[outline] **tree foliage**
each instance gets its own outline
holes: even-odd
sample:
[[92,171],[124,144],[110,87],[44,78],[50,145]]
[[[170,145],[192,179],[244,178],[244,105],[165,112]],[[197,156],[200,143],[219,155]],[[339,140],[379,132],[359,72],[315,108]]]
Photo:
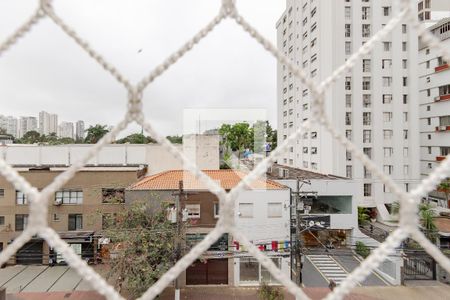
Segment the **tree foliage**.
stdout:
[[358,222],[359,226],[363,226],[369,223],[370,216],[368,211],[367,208],[359,207],[358,208]]
[[116,141],[117,144],[123,144],[127,143],[132,144],[141,144],[156,143],[156,140],[155,140],[149,136],[146,136],[140,133],[134,133]]
[[48,135],[41,135],[39,132],[35,131],[27,131],[20,139],[16,139],[14,143],[25,144],[43,144],[52,145],[71,144],[75,141],[71,138],[63,137],[65,138],[58,138],[56,134],[57,133],[51,133]]
[[133,298],[137,298],[162,276],[176,261],[177,254],[175,241],[181,238],[182,232],[177,236],[176,225],[170,222],[167,218],[165,206],[155,207],[154,202],[145,201],[136,201],[129,205],[114,217],[110,217],[106,219],[106,223],[105,236],[109,237],[116,249],[111,256],[109,278],[115,282],[115,286],[119,289],[124,288]]
[[171,143],[176,144],[182,144],[183,142],[183,137],[181,134],[180,136],[176,135],[174,136],[166,136],[166,137]]
[[87,134],[85,139],[85,143],[94,144],[98,142],[101,138],[109,132],[108,128],[107,130],[107,125],[103,125],[97,124],[94,126],[91,125],[86,131]]

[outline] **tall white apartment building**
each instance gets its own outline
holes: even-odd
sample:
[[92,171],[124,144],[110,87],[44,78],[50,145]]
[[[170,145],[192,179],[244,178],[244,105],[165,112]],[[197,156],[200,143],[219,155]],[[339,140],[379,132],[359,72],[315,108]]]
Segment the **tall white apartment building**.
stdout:
[[19,123],[18,136],[19,138],[23,137],[24,134],[30,131],[37,131],[38,129],[38,125],[37,118],[35,117],[27,116],[23,116],[19,118]]
[[450,17],[450,0],[418,0],[418,16],[419,20],[423,22],[427,26],[431,26],[435,24],[440,20],[444,18]]
[[76,130],[75,139],[78,140],[83,140],[85,137],[85,126],[84,121],[80,120],[76,122]]
[[14,117],[10,116],[6,116],[0,115],[0,128],[6,131],[6,133],[16,137],[18,136],[18,119]]
[[42,134],[47,135],[51,133],[57,133],[58,131],[58,117],[56,114],[52,114],[44,111],[39,112],[39,132]]
[[[408,190],[420,179],[419,160],[419,143],[417,73],[418,41],[416,32],[406,24],[400,24],[371,51],[357,62],[353,69],[345,73],[327,92],[325,98],[325,109],[334,127],[346,136],[399,184]],[[279,50],[283,51],[295,65],[301,68],[317,83],[327,78],[395,15],[399,8],[393,5],[394,0],[287,0],[286,9],[277,24]],[[314,126],[310,132],[304,134],[279,160],[280,164],[354,178],[358,183],[357,197],[359,206],[377,208],[380,217],[384,219],[390,218],[386,205],[396,200],[387,188],[355,159],[321,126]],[[278,137],[280,142],[297,129],[302,122],[310,118],[312,100],[309,90],[294,77],[286,66],[279,64],[277,72],[278,86],[277,90],[278,104]]]
[[59,131],[58,136],[62,138],[74,138],[74,124],[71,122],[61,122],[61,124],[59,126]]
[[[426,46],[420,43],[419,62],[419,81],[420,125],[421,153],[420,172],[423,177],[428,176],[450,152],[450,70],[448,62],[444,61],[437,51]],[[429,28],[433,34],[439,38],[443,46],[450,50],[450,18],[445,18]],[[434,192],[430,194],[429,199],[436,201],[440,205],[446,207],[448,205],[439,193]]]

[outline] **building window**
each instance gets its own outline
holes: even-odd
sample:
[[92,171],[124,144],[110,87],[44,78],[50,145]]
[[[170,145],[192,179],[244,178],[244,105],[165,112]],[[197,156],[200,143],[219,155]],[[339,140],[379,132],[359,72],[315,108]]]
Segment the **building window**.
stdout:
[[317,147],[312,147],[311,150],[311,154],[317,154]]
[[382,69],[391,69],[392,65],[392,60],[390,59],[382,59]]
[[311,139],[316,139],[317,137],[317,132],[311,132]]
[[125,189],[123,188],[116,189],[114,188],[103,188],[102,191],[102,203],[124,203],[125,201]]
[[347,6],[345,8],[345,16],[346,20],[351,20],[351,7]]
[[16,204],[19,205],[24,205],[28,204],[28,202],[27,195],[24,193],[20,191],[16,191]]
[[407,69],[408,66],[407,59],[403,59],[402,62],[403,69]]
[[282,216],[282,204],[281,202],[278,202],[274,203],[268,203],[268,217],[271,218],[281,218]]
[[389,175],[392,175],[393,171],[393,165],[385,165],[383,166],[384,170],[384,174],[385,173]]
[[82,214],[69,214],[68,217],[68,229],[69,231],[82,230],[83,228],[83,218]]
[[362,7],[362,20],[368,20],[370,17],[370,7]]
[[345,24],[345,37],[350,38],[351,36],[351,25],[349,24]]
[[346,112],[345,115],[345,125],[351,125],[351,112]]
[[389,52],[390,51],[392,47],[392,43],[390,42],[383,42],[383,47],[385,52]]
[[253,203],[239,203],[239,217],[242,218],[253,218]]
[[352,178],[352,167],[351,165],[347,165],[346,168],[346,177],[348,178]]
[[83,192],[80,190],[66,190],[68,191],[62,190],[64,191],[59,191],[55,193],[55,202],[62,204],[82,204],[83,202]]
[[346,151],[346,159],[347,161],[351,161],[352,159],[352,153],[348,151]]
[[386,123],[390,123],[392,120],[393,113],[391,112],[383,112],[383,121]]
[[370,37],[371,33],[371,31],[370,24],[362,24],[362,37]]
[[5,225],[5,216],[0,216],[0,226],[1,226]]
[[363,186],[364,192],[364,196],[367,197],[371,197],[372,193],[372,185],[368,183],[365,183]]
[[363,148],[363,152],[367,157],[371,159],[372,157],[372,148],[365,148],[367,147]]
[[196,219],[200,218],[200,204],[186,204],[185,209],[186,207],[187,214],[187,218],[190,219]]
[[351,77],[346,77],[345,80],[345,90],[351,90]]
[[408,158],[409,154],[408,147],[404,147],[403,150],[403,156],[404,158]]
[[404,122],[408,122],[408,112],[403,112],[403,118]]
[[407,77],[403,77],[402,83],[403,81],[403,85],[405,88],[408,84]]
[[15,231],[22,231],[26,228],[28,221],[28,214],[16,214],[15,217]]
[[403,94],[403,104],[407,104],[408,102],[408,95],[407,94]]
[[391,157],[393,154],[393,148],[391,147],[385,147],[384,149],[383,147],[384,153],[384,157],[387,158]]
[[365,90],[370,90],[371,88],[371,77],[363,77],[362,85],[362,89]]
[[4,197],[5,193],[4,189],[0,189],[0,197]]
[[345,53],[346,55],[350,55],[352,52],[351,46],[351,42],[347,41],[346,43],[345,41]]
[[405,140],[409,139],[408,138],[408,130],[403,130],[403,135]]
[[220,208],[220,204],[218,203],[214,203],[213,214],[214,212],[214,218],[219,218]]
[[365,166],[364,168],[364,178],[369,179],[372,177],[371,173]]
[[392,83],[392,77],[383,77],[382,79],[383,83],[383,87],[391,87]]
[[351,108],[352,104],[352,95],[350,94],[346,94],[346,96],[345,100],[346,106],[347,108]]
[[391,140],[393,135],[393,131],[391,130],[383,130],[383,136],[385,140]]
[[363,130],[363,143],[371,143],[371,130]]
[[60,221],[60,215],[55,213],[53,215],[53,221],[56,222]]
[[383,10],[383,16],[388,16],[390,15],[391,7],[387,6],[382,8]]
[[382,103],[385,104],[390,104],[392,101],[392,94],[383,94],[382,99]]
[[402,51],[405,52],[407,51],[407,42],[402,42]]
[[363,125],[367,125],[365,126],[371,125],[371,113],[369,112],[363,112]]
[[[256,259],[252,258],[243,258],[245,257],[239,259],[239,272],[240,282],[245,284],[252,283],[252,284],[256,283],[260,283],[264,282],[269,284],[278,283],[278,281],[270,274],[266,268],[259,263]],[[276,268],[281,268],[281,258],[277,257],[275,258],[271,258],[272,262],[278,267]],[[261,246],[265,248],[265,244]]]
[[352,130],[346,130],[345,133],[347,139],[351,141],[352,139]]
[[404,175],[408,175],[409,173],[409,165],[404,165],[403,167],[403,171]]

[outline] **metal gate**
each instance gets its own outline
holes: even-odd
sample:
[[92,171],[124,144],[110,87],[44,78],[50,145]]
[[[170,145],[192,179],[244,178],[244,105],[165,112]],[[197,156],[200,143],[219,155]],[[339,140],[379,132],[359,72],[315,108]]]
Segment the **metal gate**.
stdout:
[[436,264],[434,260],[431,256],[427,255],[419,254],[421,255],[414,254],[410,255],[407,255],[404,261],[404,280],[436,280]]
[[228,259],[211,259],[204,262],[199,261],[195,261],[186,271],[186,284],[189,285],[228,284]]

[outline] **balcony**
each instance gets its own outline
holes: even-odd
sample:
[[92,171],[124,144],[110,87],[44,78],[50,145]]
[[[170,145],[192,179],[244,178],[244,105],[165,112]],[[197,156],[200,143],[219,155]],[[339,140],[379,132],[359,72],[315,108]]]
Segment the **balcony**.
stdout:
[[436,72],[441,72],[448,69],[449,68],[449,64],[446,64],[442,65],[435,67],[435,72],[438,73]]
[[445,95],[440,95],[435,97],[434,100],[435,102],[446,101],[450,100],[450,94],[443,94]]
[[439,132],[450,131],[450,125],[445,125],[443,126],[436,126],[435,128],[436,132]]
[[446,156],[437,156],[436,159],[437,163],[438,162],[445,160]]

